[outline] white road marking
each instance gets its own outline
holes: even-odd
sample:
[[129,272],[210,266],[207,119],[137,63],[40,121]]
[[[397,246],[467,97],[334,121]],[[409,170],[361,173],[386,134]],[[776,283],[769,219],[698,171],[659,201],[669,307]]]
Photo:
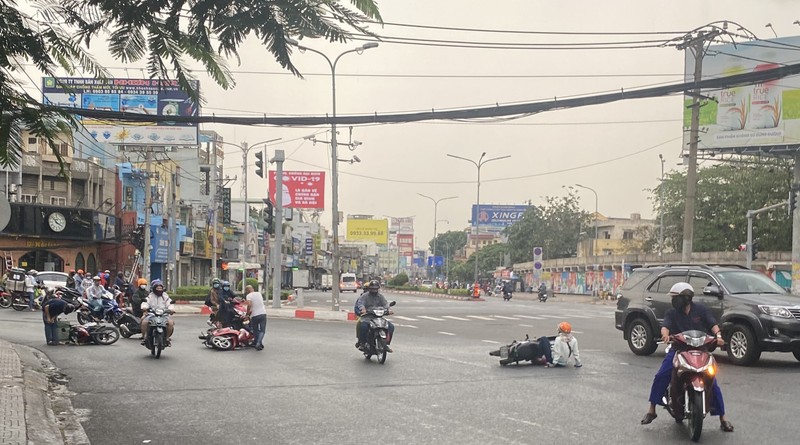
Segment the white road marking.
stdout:
[[519,318],[503,316],[499,315],[493,315],[494,318],[498,318],[508,320],[519,320]]
[[567,315],[563,318],[573,318],[586,319],[590,319],[595,317],[583,315],[575,315],[569,314],[571,315]]
[[561,316],[544,314],[540,314],[541,317],[557,319],[562,319],[566,317]]
[[440,331],[437,333],[450,336],[454,336],[457,334],[446,332]]
[[404,327],[408,328],[417,329],[417,326],[410,325],[400,324],[395,323],[395,326],[398,327]]
[[469,319],[465,318],[458,317],[454,316],[445,315],[441,317],[455,320],[464,321],[470,321]]
[[467,317],[472,318],[489,321],[495,321],[495,319],[487,317],[481,316],[471,315],[467,315]]
[[582,334],[585,332],[579,331],[574,330],[570,332],[572,332],[573,333],[578,334]]
[[544,320],[544,318],[542,317],[533,316],[523,315],[519,315],[515,314],[514,316],[528,319],[539,320]]
[[481,341],[485,343],[496,344],[501,344],[501,342],[494,341],[490,340],[483,340]]
[[409,317],[403,316],[394,315],[393,318],[402,319],[402,320],[411,321],[417,321],[417,319]]
[[519,324],[519,326],[524,327],[534,328],[533,327],[532,325],[524,324]]
[[440,318],[432,317],[422,315],[424,316],[418,316],[418,318],[421,318],[436,321],[444,321],[444,319]]
[[317,300],[311,300],[312,303],[316,303],[319,301]]

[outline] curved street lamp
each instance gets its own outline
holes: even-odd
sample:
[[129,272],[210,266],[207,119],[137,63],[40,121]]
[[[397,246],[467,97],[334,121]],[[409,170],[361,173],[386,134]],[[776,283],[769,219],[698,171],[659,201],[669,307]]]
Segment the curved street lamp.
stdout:
[[438,217],[438,205],[441,201],[454,199],[458,198],[457,196],[443,197],[445,198],[435,199],[429,196],[420,193],[416,193],[420,196],[430,200],[434,203],[434,224],[433,249],[432,256],[433,254],[432,268],[433,276],[430,278],[435,279],[436,267],[435,261],[436,255],[437,229]]
[[288,43],[295,46],[302,52],[309,51],[317,54],[323,57],[328,64],[331,70],[332,92],[331,150],[332,212],[333,261],[332,270],[332,280],[335,285],[332,286],[332,308],[335,312],[339,310],[339,299],[340,293],[338,283],[340,279],[340,264],[339,251],[338,228],[338,156],[336,122],[336,66],[341,57],[347,54],[355,52],[359,54],[368,49],[374,48],[378,46],[378,42],[368,42],[356,48],[345,51],[341,53],[332,61],[327,55],[320,51],[302,45],[297,41],[293,39],[287,39]]

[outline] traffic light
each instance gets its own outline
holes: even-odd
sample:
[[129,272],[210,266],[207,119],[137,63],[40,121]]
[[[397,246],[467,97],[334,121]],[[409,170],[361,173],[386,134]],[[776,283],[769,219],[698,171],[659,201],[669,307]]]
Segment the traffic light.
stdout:
[[263,163],[263,158],[264,154],[263,150],[255,153],[256,161],[255,163],[256,167],[256,174],[260,177],[264,178]]
[[132,244],[135,248],[141,252],[145,251],[144,250],[144,225],[139,225],[135,226],[137,227],[130,233],[130,240]]
[[266,224],[266,231],[271,234],[274,233],[274,208],[273,203],[268,199],[264,199],[265,207],[262,212],[263,212],[263,219]]
[[751,249],[751,260],[756,260],[759,249],[759,240],[757,239],[752,242]]
[[790,189],[788,204],[789,217],[792,217],[797,207],[797,203],[800,193],[800,184],[793,184]]

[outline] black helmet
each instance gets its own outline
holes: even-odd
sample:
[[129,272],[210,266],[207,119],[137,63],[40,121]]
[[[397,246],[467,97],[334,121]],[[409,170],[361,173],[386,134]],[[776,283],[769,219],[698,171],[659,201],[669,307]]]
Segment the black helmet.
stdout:
[[379,281],[375,280],[372,280],[368,283],[367,288],[370,291],[377,291],[380,289],[380,285]]

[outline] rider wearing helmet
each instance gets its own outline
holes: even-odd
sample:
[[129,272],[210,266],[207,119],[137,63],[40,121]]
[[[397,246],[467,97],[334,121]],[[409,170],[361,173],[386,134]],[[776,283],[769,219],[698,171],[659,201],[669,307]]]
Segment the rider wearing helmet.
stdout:
[[75,280],[75,288],[79,293],[83,294],[84,289],[85,274],[83,269],[79,269],[76,271]]
[[[375,308],[385,308],[389,314],[393,313],[385,297],[380,292],[380,283],[376,280],[370,280],[366,287],[367,292],[363,293],[356,302],[355,309],[356,313],[360,316],[357,326],[358,326],[357,334],[358,338],[357,348],[363,349],[364,345],[369,328],[369,323],[371,316],[368,311]],[[394,326],[390,321],[389,323],[387,343],[387,351],[392,353],[392,349],[388,346],[393,338]]]
[[229,327],[232,325],[234,316],[234,310],[231,301],[235,296],[228,281],[220,281],[220,291],[217,292],[217,320],[221,327]]
[[101,284],[101,276],[94,276],[92,279],[92,285],[86,288],[83,295],[86,300],[88,300],[88,304],[93,315],[102,314],[102,297],[105,292],[105,288]]
[[141,317],[143,313],[141,309],[141,304],[146,301],[146,300],[149,295],[148,284],[146,278],[139,278],[136,283],[137,287],[131,298],[130,304],[132,305],[133,314],[138,317]]
[[552,346],[552,367],[565,367],[568,363],[570,357],[574,357],[575,362],[574,366],[578,368],[582,367],[577,339],[572,334],[572,328],[569,322],[564,321],[558,324],[558,333]]
[[[151,310],[158,307],[162,307],[167,310],[172,303],[171,299],[165,291],[163,283],[158,279],[156,279],[151,282],[151,291],[146,300],[146,302]],[[153,314],[147,314],[142,320],[141,328],[142,336],[142,345],[146,345],[146,339],[149,321],[153,316]],[[171,346],[171,337],[174,330],[174,322],[171,316],[168,316],[167,335],[167,346]]]
[[[691,302],[695,292],[693,287],[685,282],[678,282],[672,286],[669,293],[673,307],[665,313],[661,329],[661,335],[663,343],[668,343],[671,335],[691,330],[698,330],[716,335],[718,346],[724,344],[720,328],[712,312],[705,306]],[[641,420],[641,424],[649,424],[657,417],[655,410],[656,404],[662,404],[662,399],[666,392],[672,377],[675,348],[668,348],[668,351],[653,381],[649,398],[650,405],[645,417]],[[713,394],[711,414],[720,416],[720,427],[722,431],[730,432],[734,430],[733,425],[726,420],[722,394],[715,377],[711,389]]]
[[218,278],[214,278],[211,283],[211,287],[205,301],[205,305],[211,309],[211,313],[209,316],[209,322],[217,322],[217,315],[219,308],[219,298],[221,290],[221,280]]

